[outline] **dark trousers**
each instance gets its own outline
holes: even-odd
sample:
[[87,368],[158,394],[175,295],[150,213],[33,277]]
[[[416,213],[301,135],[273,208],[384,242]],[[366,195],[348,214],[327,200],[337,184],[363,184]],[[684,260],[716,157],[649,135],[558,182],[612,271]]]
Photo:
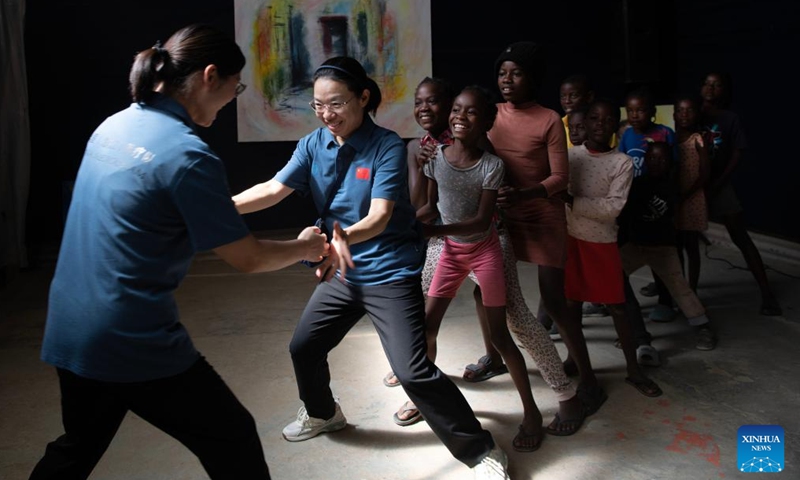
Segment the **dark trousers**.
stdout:
[[311,417],[325,419],[331,418],[335,411],[335,402],[330,386],[330,372],[327,360],[329,352],[340,343],[346,334],[365,314],[369,315],[376,329],[392,370],[433,431],[458,460],[470,467],[476,465],[495,446],[491,434],[482,428],[473,411],[456,385],[427,358],[424,318],[424,300],[419,276],[412,279],[379,286],[358,286],[348,285],[336,279],[318,285],[307,305],[293,336],[290,347],[300,397]]
[[670,292],[666,285],[656,273],[652,272],[654,281],[658,294],[658,304],[666,306],[672,309],[673,307],[673,299]]
[[47,446],[45,454],[31,474],[31,479],[87,479],[114,437],[127,412],[132,412],[179,441],[194,453],[212,479],[270,479],[269,473],[253,418],[207,361],[202,357],[185,372],[175,376],[156,380],[132,383],[113,383],[87,379],[63,369],[57,369],[61,391],[62,417],[65,433]]
[[641,307],[637,299],[630,283],[629,277],[626,273],[624,276],[625,300],[625,314],[630,324],[636,346],[647,345],[651,343],[652,338],[651,334],[647,331],[641,311]]

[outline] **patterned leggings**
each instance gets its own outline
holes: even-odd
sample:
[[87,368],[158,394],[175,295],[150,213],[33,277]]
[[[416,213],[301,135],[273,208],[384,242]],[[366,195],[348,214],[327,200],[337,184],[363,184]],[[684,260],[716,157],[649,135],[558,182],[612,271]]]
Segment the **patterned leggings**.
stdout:
[[[562,361],[549,334],[530,310],[524,299],[518,277],[515,254],[508,233],[501,229],[499,235],[503,256],[506,287],[506,314],[508,327],[532,358],[546,383],[553,389],[559,401],[567,401],[575,395],[575,386],[565,374]],[[444,239],[440,237],[432,237],[428,243],[425,263],[422,275],[422,291],[427,294],[441,253],[444,246]],[[480,284],[472,271],[468,277],[476,284]]]

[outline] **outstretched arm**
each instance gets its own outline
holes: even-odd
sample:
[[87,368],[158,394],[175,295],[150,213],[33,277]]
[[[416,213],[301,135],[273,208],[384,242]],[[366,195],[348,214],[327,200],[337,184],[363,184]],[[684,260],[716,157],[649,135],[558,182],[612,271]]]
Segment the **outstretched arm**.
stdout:
[[317,227],[307,227],[299,234],[297,239],[285,241],[269,240],[258,240],[251,233],[241,239],[213,249],[215,253],[227,263],[238,270],[247,273],[254,273],[278,270],[303,260],[318,261],[328,254],[330,247],[325,237]]
[[281,201],[295,190],[279,182],[274,178],[266,182],[258,184],[232,197],[238,212],[244,214],[261,210],[273,206]]
[[358,222],[343,230],[338,222],[334,222],[334,228],[330,245],[330,255],[326,256],[316,270],[316,275],[322,281],[326,281],[333,277],[338,268],[343,278],[347,268],[355,268],[350,253],[349,246],[355,244],[369,240],[383,232],[391,218],[395,202],[386,199],[372,198],[368,214]]
[[372,198],[369,210],[366,216],[356,223],[345,229],[349,245],[352,245],[366,241],[378,235],[384,231],[390,220],[394,209],[395,202],[390,200],[379,198]]

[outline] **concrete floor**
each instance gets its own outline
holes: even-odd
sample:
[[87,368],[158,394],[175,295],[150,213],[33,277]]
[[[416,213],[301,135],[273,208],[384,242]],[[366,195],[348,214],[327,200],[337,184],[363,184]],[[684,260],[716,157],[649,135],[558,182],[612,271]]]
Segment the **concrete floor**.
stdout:
[[[512,479],[709,479],[752,478],[737,471],[737,428],[747,424],[777,424],[785,428],[785,470],[780,478],[800,478],[797,446],[800,442],[800,356],[799,265],[765,254],[770,279],[784,309],[784,317],[758,316],[759,295],[749,271],[731,268],[723,259],[742,266],[739,253],[717,244],[707,254],[720,260],[704,259],[699,293],[717,327],[721,343],[711,352],[696,351],[683,319],[667,324],[648,324],[664,364],[647,370],[665,391],[660,399],[645,398],[625,383],[622,353],[611,345],[615,336],[610,318],[587,319],[585,329],[593,364],[610,398],[600,411],[589,419],[574,437],[548,437],[536,453],[517,453],[510,448],[522,411],[509,375],[502,375],[481,384],[468,384],[459,379],[464,367],[483,354],[469,286],[462,288],[447,314],[440,336],[438,365],[459,385],[483,424],[509,454]],[[388,389],[380,381],[389,368],[369,319],[362,320],[331,355],[332,385],[350,425],[343,431],[294,444],[281,439],[281,428],[294,418],[299,404],[287,347],[293,328],[315,283],[308,270],[299,266],[275,273],[246,276],[235,272],[214,257],[200,255],[177,295],[184,321],[197,346],[254,415],[274,479],[430,479],[445,480],[471,478],[469,469],[452,458],[424,422],[405,428],[396,426],[390,417],[406,398],[400,388]],[[61,434],[58,384],[54,369],[38,360],[51,268],[44,267],[23,272],[0,296],[0,480],[26,479],[48,442]],[[193,455],[180,444],[130,413],[91,478],[173,480],[208,478]],[[547,423],[552,419],[558,404],[526,353],[535,396]],[[533,308],[539,301],[534,267],[518,264],[526,298]],[[636,291],[648,281],[649,271],[641,270],[632,278]],[[645,310],[655,305],[653,298],[640,298]],[[564,344],[556,342],[560,354],[565,355]]]

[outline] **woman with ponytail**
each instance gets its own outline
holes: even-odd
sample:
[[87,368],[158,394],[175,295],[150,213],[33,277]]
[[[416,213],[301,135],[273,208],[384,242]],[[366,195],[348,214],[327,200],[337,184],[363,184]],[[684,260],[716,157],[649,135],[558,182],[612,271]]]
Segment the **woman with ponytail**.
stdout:
[[211,26],[193,25],[177,31],[163,46],[159,43],[136,54],[129,78],[133,104],[106,119],[90,137],[77,177],[49,297],[49,306],[42,349],[42,360],[56,367],[60,383],[64,434],[49,444],[30,479],[85,479],[90,475],[129,411],[178,440],[196,455],[211,479],[270,479],[254,419],[196,348],[179,319],[174,293],[184,278],[196,252],[211,250],[243,273],[276,270],[303,260],[318,261],[326,254],[331,262],[339,259],[317,227],[306,227],[295,241],[258,241],[249,231],[230,198],[223,163],[197,135],[198,126],[210,127],[218,111],[245,89],[239,77],[246,60],[234,40]]

